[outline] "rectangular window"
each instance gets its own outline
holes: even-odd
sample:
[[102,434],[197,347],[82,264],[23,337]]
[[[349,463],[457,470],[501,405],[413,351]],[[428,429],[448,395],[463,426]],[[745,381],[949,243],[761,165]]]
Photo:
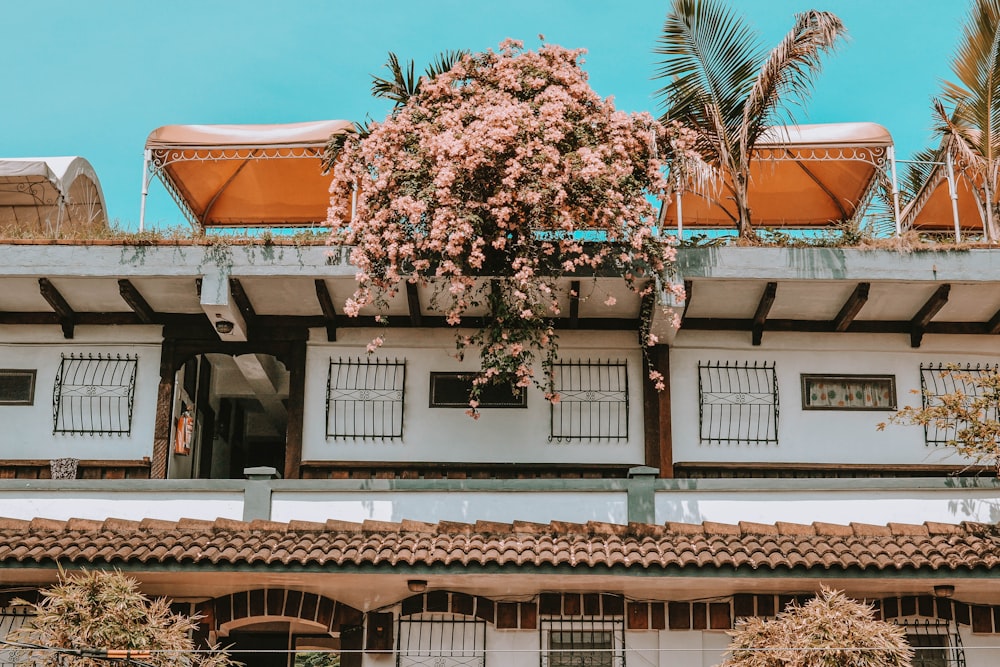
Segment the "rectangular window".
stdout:
[[[473,385],[474,373],[430,372],[430,408],[469,408],[469,396]],[[502,384],[488,384],[483,386],[479,400],[479,408],[525,408],[527,404],[527,392],[525,388]]]
[[[987,372],[996,372],[997,367],[969,366],[960,367],[938,363],[938,364],[920,365],[922,405],[926,407],[940,404],[939,396],[960,392],[968,397],[977,397],[981,391],[975,381]],[[941,446],[955,439],[957,432],[966,426],[965,422],[954,420],[929,422],[924,428],[925,434],[925,444]],[[989,420],[1000,420],[1000,411],[995,407],[987,411],[983,418]]]
[[570,618],[562,617],[541,620],[543,667],[624,667],[624,619],[603,617],[590,619],[583,617]]
[[774,362],[699,362],[699,409],[700,441],[710,443],[755,444],[777,444],[779,411],[777,378]]
[[356,438],[393,439],[402,437],[405,387],[405,362],[376,359],[339,359],[334,361],[331,357],[328,372],[326,418],[326,438]]
[[53,407],[54,433],[73,434],[130,434],[131,428],[138,357],[134,355],[121,356],[85,355],[63,355],[56,378],[53,394]]
[[803,374],[801,378],[802,386],[802,407],[806,410],[896,410],[896,401],[895,378],[891,375],[837,375]]
[[559,396],[558,403],[550,403],[550,429],[549,440],[563,441],[574,440],[627,440],[629,415],[627,366],[623,361],[592,362],[588,360],[555,363],[553,367],[554,392]]
[[0,369],[0,406],[20,406],[33,405],[36,375],[36,370],[6,369]]
[[966,659],[960,636],[955,626],[945,621],[926,619],[910,619],[896,622],[904,628],[906,639],[914,651],[912,667],[965,667]]

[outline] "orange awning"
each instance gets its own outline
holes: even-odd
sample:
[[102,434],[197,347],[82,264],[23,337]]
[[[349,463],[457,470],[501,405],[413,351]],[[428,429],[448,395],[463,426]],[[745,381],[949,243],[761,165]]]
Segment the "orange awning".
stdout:
[[331,135],[354,131],[350,121],[317,121],[278,125],[176,125],[160,127],[150,134],[146,143],[150,172],[158,176],[190,219],[203,227],[282,226],[301,226],[322,224],[326,219],[330,198],[329,189],[331,175],[322,173],[321,155]]
[[[757,143],[750,172],[749,203],[754,225],[768,227],[819,227],[854,219],[880,175],[892,146],[891,136],[885,128],[875,123],[841,123],[837,124],[787,126],[770,128]],[[682,213],[684,227],[726,228],[735,226],[737,214],[729,189],[729,180],[720,178],[714,185],[709,185],[706,192],[698,193],[688,190],[683,194]],[[664,213],[665,224],[677,226],[677,193]]]
[[[915,198],[907,206],[901,215],[902,228],[933,232],[955,232],[955,223],[946,164],[935,164],[928,178]],[[984,232],[984,222],[981,208],[976,196],[973,180],[975,176],[967,171],[954,169],[959,226],[963,232],[980,233]],[[939,161],[943,162],[946,158],[942,154]]]

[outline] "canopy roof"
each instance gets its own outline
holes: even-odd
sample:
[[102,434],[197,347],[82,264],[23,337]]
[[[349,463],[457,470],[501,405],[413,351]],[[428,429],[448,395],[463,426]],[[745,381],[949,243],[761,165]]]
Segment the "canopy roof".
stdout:
[[327,216],[331,175],[323,173],[321,160],[324,149],[331,135],[354,131],[350,121],[336,120],[274,125],[175,125],[160,127],[150,134],[146,142],[148,173],[158,176],[189,219],[202,227],[253,226],[301,226],[322,224]]
[[[951,191],[949,184],[946,150],[941,150],[937,164],[933,165],[930,173],[917,195],[907,206],[901,215],[902,228],[936,232],[954,232],[956,228],[955,211],[952,206]],[[982,183],[982,175],[973,170],[960,168],[956,163],[953,170],[958,224],[960,232],[984,233],[984,220],[977,190]]]
[[[772,227],[819,227],[854,219],[861,211],[879,178],[884,178],[884,168],[893,142],[888,130],[876,123],[840,123],[773,127],[766,132],[757,143],[750,172],[749,203],[755,225]],[[721,177],[701,194],[685,187],[679,216],[676,194],[664,213],[664,221],[669,225],[676,225],[680,216],[683,227],[733,227],[737,219],[736,207],[730,195],[731,183],[729,177]]]
[[108,225],[104,197],[97,175],[89,162],[81,157],[47,157],[43,158],[0,158],[0,227],[13,227],[42,234],[63,233]]

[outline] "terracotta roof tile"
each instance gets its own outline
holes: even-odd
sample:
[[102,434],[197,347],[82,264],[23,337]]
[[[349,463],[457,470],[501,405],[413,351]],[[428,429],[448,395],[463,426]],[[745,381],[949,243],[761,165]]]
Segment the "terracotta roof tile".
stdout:
[[663,525],[554,522],[550,524],[481,522],[477,524],[367,521],[363,524],[344,522],[246,522],[224,519],[213,521],[104,521],[35,519],[30,522],[0,518],[0,562],[128,563],[298,564],[379,565],[509,565],[518,567],[553,566],[632,568],[680,567],[742,569],[900,570],[905,568],[935,570],[1000,569],[1000,527],[980,523],[871,526],[859,523],[848,526],[820,523],[814,525],[741,523],[668,524]]

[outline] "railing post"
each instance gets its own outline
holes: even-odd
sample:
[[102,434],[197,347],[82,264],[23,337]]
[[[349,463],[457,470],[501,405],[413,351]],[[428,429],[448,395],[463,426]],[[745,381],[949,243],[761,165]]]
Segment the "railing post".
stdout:
[[244,474],[248,479],[244,493],[243,514],[243,520],[249,522],[255,520],[271,520],[271,480],[279,478],[277,470],[269,466],[260,466],[244,469]]
[[628,469],[627,498],[627,513],[629,523],[656,524],[654,482],[659,472],[657,468],[646,466],[639,466]]

